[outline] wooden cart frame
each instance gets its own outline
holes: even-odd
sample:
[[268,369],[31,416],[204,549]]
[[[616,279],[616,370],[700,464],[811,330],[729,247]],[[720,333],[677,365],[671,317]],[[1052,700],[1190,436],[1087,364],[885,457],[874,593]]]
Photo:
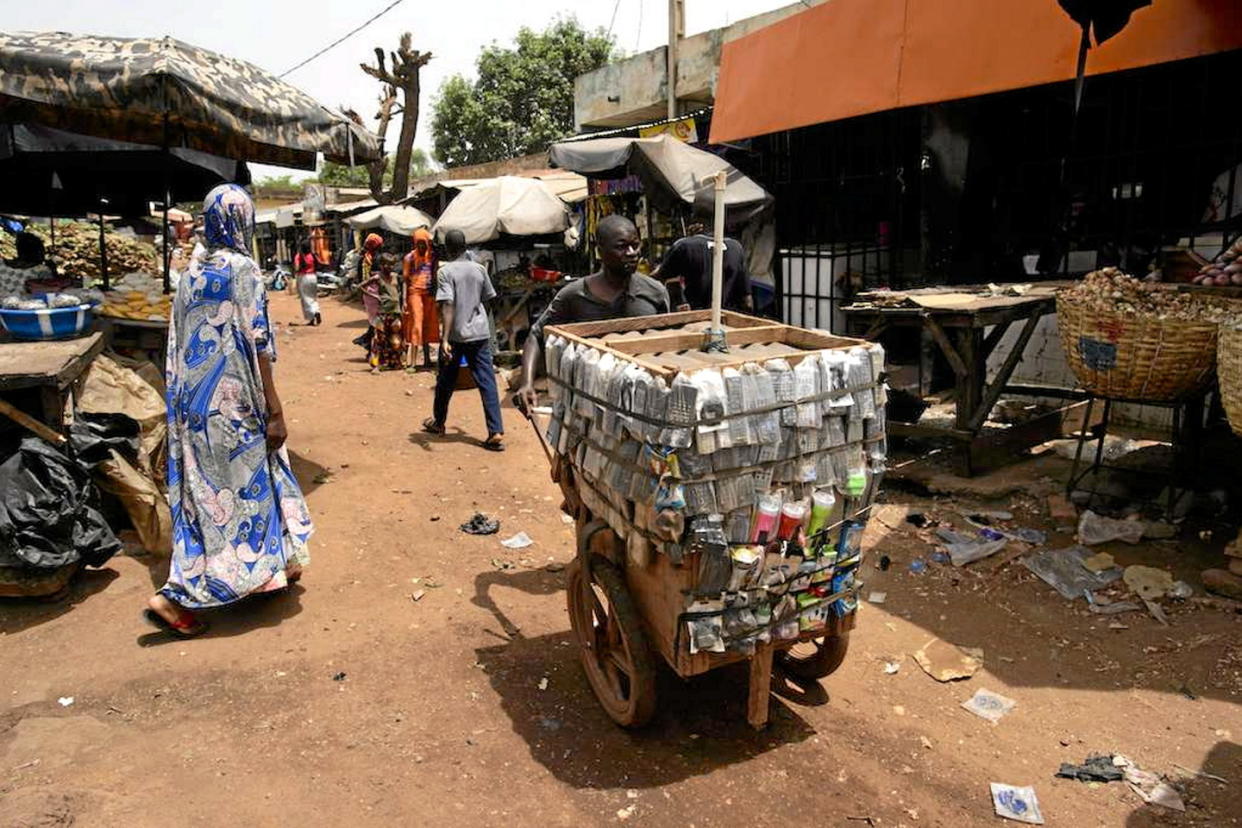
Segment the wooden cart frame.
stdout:
[[[653,554],[648,561],[633,561],[620,537],[584,503],[580,490],[593,484],[578,475],[565,458],[555,458],[552,475],[566,498],[561,508],[576,520],[578,555],[567,570],[567,604],[581,662],[595,694],[610,717],[625,728],[644,725],[656,711],[656,653],[683,679],[739,662],[749,661],[748,723],[762,729],[768,721],[770,686],[774,662],[793,678],[810,681],[826,677],[839,667],[846,655],[856,613],[830,619],[824,629],[804,632],[796,639],[757,644],[753,654],[689,652],[683,617],[687,596],[694,593],[698,575],[697,554],[690,554],[677,566],[664,554]],[[780,357],[794,364],[806,355],[824,349],[866,344],[730,312],[723,313],[731,353],[686,355],[702,344],[708,311],[689,312],[551,327],[546,332],[612,354],[617,358],[639,364],[656,376],[669,378],[692,365],[721,368]]]

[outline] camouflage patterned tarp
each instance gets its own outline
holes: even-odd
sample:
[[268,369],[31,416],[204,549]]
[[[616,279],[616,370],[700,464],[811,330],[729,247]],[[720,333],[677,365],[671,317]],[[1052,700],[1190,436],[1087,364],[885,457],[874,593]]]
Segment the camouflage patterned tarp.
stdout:
[[107,198],[107,213],[128,217],[149,215],[151,202],[163,202],[166,185],[173,202],[196,202],[216,184],[228,182],[248,184],[251,179],[246,163],[188,149],[172,148],[166,153],[159,147],[71,133],[42,126],[0,123],[0,211],[29,215],[75,217],[99,212],[101,198]]
[[356,164],[378,159],[380,151],[376,137],[292,86],[249,63],[196,47],[171,38],[143,39],[101,37],[54,32],[0,33],[0,121],[30,122],[89,135],[146,144],[178,146],[242,160],[313,169],[319,151],[332,160],[349,163],[351,147]]

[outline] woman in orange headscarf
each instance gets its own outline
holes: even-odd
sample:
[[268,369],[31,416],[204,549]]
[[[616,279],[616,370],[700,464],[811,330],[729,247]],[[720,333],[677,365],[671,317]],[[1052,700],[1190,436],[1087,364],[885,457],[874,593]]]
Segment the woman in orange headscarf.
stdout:
[[362,255],[359,260],[357,277],[368,322],[368,330],[353,341],[369,353],[376,326],[379,320],[380,302],[379,275],[378,259],[382,252],[383,239],[379,234],[372,233],[367,235],[363,242]]
[[404,339],[410,349],[408,361],[412,367],[415,363],[416,347],[422,345],[424,366],[431,367],[430,344],[439,342],[439,328],[435,297],[435,287],[436,265],[432,233],[425,228],[418,228],[412,235],[414,247],[404,258],[402,271],[407,292],[403,328]]

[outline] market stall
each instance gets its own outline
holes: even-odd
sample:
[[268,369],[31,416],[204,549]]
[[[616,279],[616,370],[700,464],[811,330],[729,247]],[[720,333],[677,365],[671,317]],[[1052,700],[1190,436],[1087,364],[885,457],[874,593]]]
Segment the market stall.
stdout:
[[494,179],[441,182],[439,187],[459,189],[435,223],[433,231],[441,244],[447,232],[457,229],[464,234],[467,244],[484,249],[493,266],[489,268],[497,291],[494,310],[494,326],[500,350],[515,351],[521,347],[523,334],[563,283],[566,265],[564,251],[578,245],[576,231],[572,229],[570,209],[554,187],[535,177],[502,176]]
[[[968,476],[1030,447],[1062,435],[1067,419],[1079,411],[1081,395],[1067,389],[1045,386],[1036,389],[1016,386],[1010,381],[1041,318],[1056,311],[1056,291],[1069,283],[1051,282],[1032,285],[1008,286],[970,286],[865,292],[858,294],[854,304],[842,308],[853,330],[869,340],[879,340],[891,331],[913,330],[917,335],[928,334],[952,372],[951,400],[955,412],[952,426],[917,423],[920,407],[907,423],[890,417],[889,432],[897,436],[950,438],[959,444],[960,469]],[[1025,393],[1045,397],[1071,398],[1073,402],[1053,408],[1021,423],[993,429],[985,428],[1003,393]],[[989,382],[988,360],[1014,325],[1020,325],[1019,333]]]
[[596,223],[608,214],[619,213],[631,218],[643,232],[647,260],[653,269],[673,242],[685,235],[687,217],[693,213],[709,214],[714,206],[713,184],[716,174],[723,171],[727,178],[725,194],[726,220],[731,228],[756,227],[752,243],[747,245],[748,269],[752,277],[768,278],[771,272],[772,245],[759,237],[772,232],[767,214],[773,199],[760,185],[718,156],[665,134],[649,138],[580,138],[554,143],[548,152],[552,165],[588,176],[591,193],[587,203],[584,237],[590,241]]
[[[0,122],[32,124],[101,138],[153,146],[170,155],[175,147],[241,160],[314,170],[320,152],[331,160],[352,164],[372,162],[382,156],[377,138],[345,117],[327,109],[303,92],[248,63],[166,37],[153,39],[81,36],[60,32],[0,33]],[[169,256],[164,252],[164,289],[169,290]],[[171,208],[168,182],[163,180],[163,207]]]
[[405,205],[383,205],[344,219],[344,223],[354,231],[360,231],[372,229],[380,229],[401,237],[408,239],[415,230],[421,227],[430,228],[435,221],[421,210]]

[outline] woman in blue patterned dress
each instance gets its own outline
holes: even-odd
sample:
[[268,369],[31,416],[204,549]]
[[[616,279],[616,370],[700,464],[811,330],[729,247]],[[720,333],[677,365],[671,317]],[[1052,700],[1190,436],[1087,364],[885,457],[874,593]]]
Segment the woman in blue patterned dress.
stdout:
[[197,635],[207,628],[193,611],[231,604],[251,594],[279,589],[300,576],[313,526],[283,446],[287,433],[272,374],[276,341],[270,329],[265,288],[258,267],[249,254],[254,222],[254,205],[244,190],[230,183],[213,189],[203,203],[208,254],[184,273],[176,295],[170,327],[166,374],[169,431],[168,492],[173,520],[173,548],[168,582],[150,601],[144,614],[149,623],[183,637]]

